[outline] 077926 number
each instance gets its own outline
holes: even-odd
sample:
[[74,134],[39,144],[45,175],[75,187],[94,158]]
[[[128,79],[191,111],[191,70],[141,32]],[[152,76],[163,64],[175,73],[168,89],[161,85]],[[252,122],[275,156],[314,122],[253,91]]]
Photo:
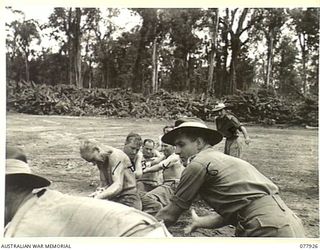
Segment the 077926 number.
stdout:
[[300,248],[303,249],[318,249],[318,244],[300,244]]

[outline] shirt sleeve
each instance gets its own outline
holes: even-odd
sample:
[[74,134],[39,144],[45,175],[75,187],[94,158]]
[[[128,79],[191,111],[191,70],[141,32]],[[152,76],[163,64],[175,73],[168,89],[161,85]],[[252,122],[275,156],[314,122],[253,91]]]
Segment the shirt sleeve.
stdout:
[[236,117],[232,116],[230,117],[230,121],[234,126],[235,127],[238,129],[241,127],[241,123],[240,122]]
[[198,192],[205,180],[206,172],[205,168],[200,163],[196,162],[191,162],[182,173],[179,184],[176,190],[175,194],[172,199],[173,204],[174,203],[181,208],[186,210],[190,207],[193,201],[198,194]]

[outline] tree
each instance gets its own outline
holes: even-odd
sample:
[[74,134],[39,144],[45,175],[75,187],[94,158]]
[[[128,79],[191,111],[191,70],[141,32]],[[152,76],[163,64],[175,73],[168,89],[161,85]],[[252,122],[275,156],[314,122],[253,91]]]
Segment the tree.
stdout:
[[151,43],[156,37],[157,10],[158,9],[133,9],[142,17],[142,25],[139,32],[139,38],[137,46],[137,50],[136,59],[133,68],[133,77],[132,81],[131,86],[134,92],[144,92],[145,82],[150,81],[151,77],[150,77],[148,72],[149,71],[145,72],[150,64],[151,63],[147,61],[151,61],[150,52],[148,54],[148,49]]
[[281,35],[281,29],[285,22],[287,18],[284,9],[277,9],[274,8],[270,9],[260,9],[256,10],[256,14],[262,18],[260,22],[256,26],[257,30],[263,33],[266,40],[267,50],[267,60],[266,69],[265,86],[274,88],[274,82],[272,74],[274,51],[279,40]]
[[279,57],[275,65],[275,71],[277,75],[276,87],[281,95],[287,95],[291,93],[296,97],[303,97],[303,92],[301,91],[302,87],[300,83],[297,71],[296,62],[297,57],[298,53],[297,49],[294,43],[290,37],[284,36],[279,46],[280,47],[276,49],[276,53]]
[[208,78],[207,91],[210,92],[214,92],[214,83],[213,81],[214,69],[216,65],[216,53],[218,45],[218,39],[219,17],[219,10],[217,7],[215,10],[214,8],[214,13],[212,17],[211,18],[210,32],[211,36],[211,49],[209,57],[209,69]]
[[88,15],[91,17],[95,9],[89,8],[83,8],[85,9],[77,8],[71,8],[67,9],[63,8],[55,8],[53,13],[49,16],[49,24],[46,26],[52,29],[51,36],[61,41],[63,50],[67,55],[69,60],[68,67],[68,72],[69,84],[74,84],[79,87],[83,87],[82,70],[82,57],[81,53],[82,49],[82,40],[83,32],[87,31],[87,26],[92,24],[88,21],[93,19],[87,18],[86,22],[82,22],[82,18],[84,15]]
[[201,41],[195,33],[195,31],[199,26],[198,22],[203,15],[203,11],[200,9],[168,9],[167,12],[170,28],[169,32],[170,36],[170,46],[174,48],[173,53],[174,60],[173,61],[173,65],[171,73],[171,85],[173,89],[178,90],[187,90],[191,91],[195,88],[194,83],[192,80],[194,72],[194,68],[199,56],[198,54],[200,46]]
[[[313,8],[309,8],[305,10],[301,9],[293,9],[288,11],[292,19],[294,30],[297,34],[301,52],[302,69],[303,89],[303,93],[307,93],[308,87],[307,86],[317,84],[318,80],[318,74],[316,73],[318,68],[318,64],[319,34],[319,9]],[[309,63],[312,59],[313,54],[317,59],[312,61],[314,61],[313,65]],[[311,67],[315,68],[315,70],[308,70],[308,65],[310,69]],[[308,83],[308,77],[312,81]],[[312,76],[310,78],[310,72]]]
[[37,44],[39,44],[41,40],[38,30],[38,22],[32,19],[26,20],[24,14],[21,12],[12,11],[21,14],[23,18],[22,22],[16,20],[10,23],[5,23],[9,32],[10,29],[12,33],[12,37],[7,37],[7,47],[11,52],[11,61],[13,61],[16,56],[22,55],[24,60],[25,72],[25,80],[28,81],[30,80],[29,67],[30,56],[34,55],[34,51],[32,47],[32,42],[36,41]]

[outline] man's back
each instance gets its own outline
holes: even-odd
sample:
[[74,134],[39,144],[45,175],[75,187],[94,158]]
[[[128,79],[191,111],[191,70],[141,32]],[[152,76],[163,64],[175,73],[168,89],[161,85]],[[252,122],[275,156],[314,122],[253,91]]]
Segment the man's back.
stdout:
[[113,148],[113,152],[110,154],[109,159],[109,165],[112,166],[112,171],[113,171],[118,167],[116,166],[122,162],[124,166],[124,174],[123,189],[121,193],[122,194],[131,190],[132,192],[132,190],[136,191],[136,180],[134,172],[134,168],[129,158],[122,150],[115,148]]
[[106,185],[106,186],[110,186],[113,182],[113,176],[116,170],[120,165],[121,164],[124,169],[123,186],[122,191],[118,194],[121,195],[125,193],[125,192],[132,191],[136,192],[136,181],[133,167],[129,158],[122,150],[109,146],[105,146],[104,149],[107,149],[112,151],[112,152],[108,157],[108,158],[104,164],[99,164],[98,166],[100,170],[103,174],[105,179]]
[[5,233],[5,237],[100,237],[141,237],[146,236],[156,228],[163,228],[163,233],[158,234],[158,237],[166,237],[165,228],[155,219],[151,216],[136,209],[128,207],[118,203],[90,198],[84,197],[77,197],[63,194],[59,192],[50,190],[46,190],[44,194],[39,197],[36,195],[27,201],[18,211],[6,229]]

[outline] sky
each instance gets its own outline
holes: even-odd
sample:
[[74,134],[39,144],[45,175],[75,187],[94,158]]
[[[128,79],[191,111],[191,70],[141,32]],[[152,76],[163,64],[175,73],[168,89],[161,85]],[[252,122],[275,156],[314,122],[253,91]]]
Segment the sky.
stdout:
[[[49,15],[54,12],[54,7],[46,6],[36,6],[38,7],[30,6],[15,6],[11,9],[22,11],[25,15],[25,20],[34,19],[39,22],[40,25],[48,22]],[[113,18],[112,20],[117,26],[121,27],[126,31],[130,30],[135,26],[141,24],[141,18],[137,15],[133,15],[127,8],[121,8],[119,16]],[[52,30],[48,29],[44,31],[39,30],[41,37],[41,43],[37,45],[37,41],[33,41],[31,47],[35,50],[40,52],[44,48],[50,48],[53,52],[57,52],[60,47],[58,42],[53,39],[49,38],[48,34]],[[17,19],[22,20],[21,15],[15,14],[10,10],[5,9],[5,21],[9,23]],[[102,24],[100,28],[102,33],[105,31]],[[102,14],[105,14],[105,8],[101,8]],[[115,35],[116,36],[120,36],[120,33]]]

